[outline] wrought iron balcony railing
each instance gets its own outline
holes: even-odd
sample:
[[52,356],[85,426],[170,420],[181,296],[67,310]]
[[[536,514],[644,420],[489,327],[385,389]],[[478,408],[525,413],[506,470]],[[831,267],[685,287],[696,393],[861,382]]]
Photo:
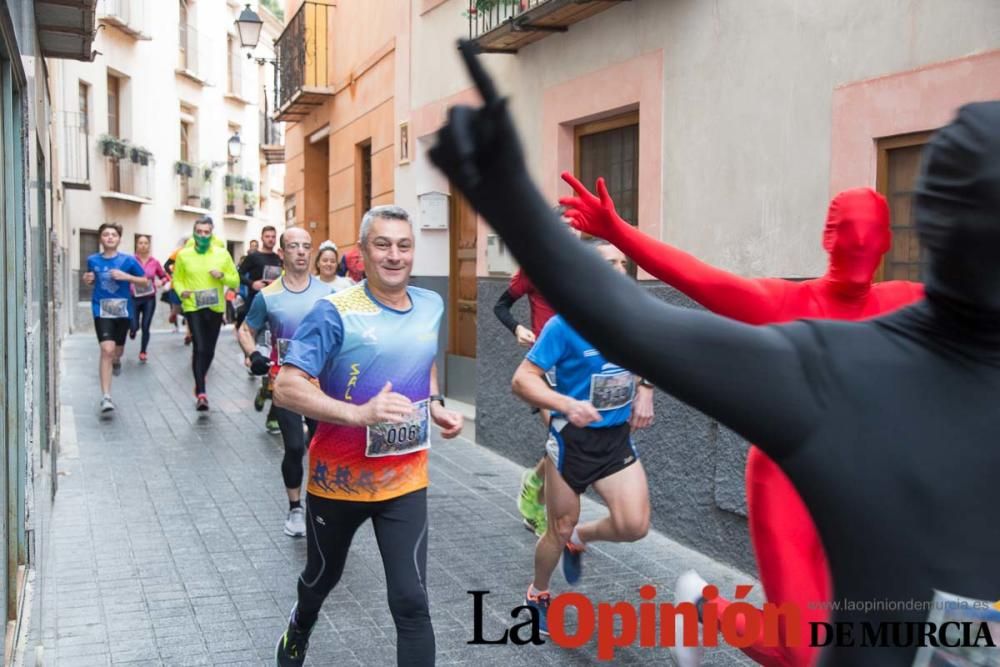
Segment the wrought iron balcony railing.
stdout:
[[314,108],[321,105],[333,92],[329,82],[330,70],[329,20],[331,16],[330,6],[306,0],[289,21],[284,30],[275,42],[276,55],[280,71],[278,81],[276,119],[281,120],[294,120],[303,118]]
[[140,156],[133,154],[120,157],[116,155],[102,155],[105,165],[106,181],[110,195],[121,195],[148,201],[153,200],[153,176],[155,172],[155,161],[151,155]]
[[90,137],[87,125],[87,114],[80,112],[61,111],[63,136],[61,161],[62,165],[62,181],[85,187],[90,183]]
[[146,0],[99,0],[98,15],[100,21],[116,27],[128,34],[138,39],[152,39],[145,31],[145,10]]
[[201,82],[207,82],[211,79],[208,65],[210,61],[211,50],[207,45],[206,39],[193,26],[181,23],[179,27],[179,47],[177,72]]
[[477,42],[484,52],[515,53],[523,46],[542,39],[551,33],[567,32],[569,26],[629,0],[468,0],[467,14],[469,26],[469,39]]

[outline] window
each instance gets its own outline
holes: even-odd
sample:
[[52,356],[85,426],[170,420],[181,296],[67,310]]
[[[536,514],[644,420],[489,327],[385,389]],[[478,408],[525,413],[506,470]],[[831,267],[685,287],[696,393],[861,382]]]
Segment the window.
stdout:
[[358,145],[358,170],[359,195],[358,199],[359,211],[359,223],[364,214],[368,212],[372,206],[372,152],[371,141],[370,139]]
[[81,81],[78,83],[79,113],[80,127],[84,129],[85,131],[89,129],[89,95],[90,85]]
[[[574,127],[575,145],[575,174],[592,191],[598,177],[603,177],[620,216],[634,226],[638,226],[639,176],[639,112],[633,112],[623,115],[580,125]],[[628,271],[634,278],[637,273],[637,266],[629,260]]]
[[109,73],[107,79],[108,134],[115,137],[121,137],[120,94],[120,82],[119,78]]
[[[79,239],[79,263],[80,269],[79,273],[81,277],[87,271],[87,258],[96,253],[100,252],[99,235],[96,230],[88,230],[78,229]],[[85,284],[81,278],[79,282],[79,301],[90,301],[92,294],[92,287]]]
[[922,281],[922,255],[912,213],[912,195],[919,172],[922,149],[930,136],[929,132],[880,139],[877,144],[878,154],[877,189],[888,200],[893,244],[884,259],[876,280],[905,280]]
[[192,107],[182,104],[180,109],[179,146],[180,161],[184,163],[178,171],[180,178],[180,198],[179,205],[184,206],[199,206],[201,197],[198,182],[200,175],[194,165],[197,161],[197,147],[195,141],[195,116],[196,110]]
[[608,190],[614,201],[619,215],[633,225],[638,225],[638,188],[639,118],[638,111],[620,116],[577,126],[574,133],[576,141],[575,168],[576,175],[588,188],[593,189],[597,177],[604,177]]
[[240,82],[239,71],[240,62],[238,58],[238,54],[235,48],[233,35],[227,35],[227,92],[240,96],[239,84]]

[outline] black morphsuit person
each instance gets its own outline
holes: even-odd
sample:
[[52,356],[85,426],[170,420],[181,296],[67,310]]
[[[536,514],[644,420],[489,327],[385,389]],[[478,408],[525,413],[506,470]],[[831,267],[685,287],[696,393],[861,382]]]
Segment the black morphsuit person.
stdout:
[[[568,233],[531,181],[505,104],[467,45],[462,49],[485,106],[452,108],[430,157],[508,244],[520,264],[557,311],[611,361],[628,368],[759,445],[789,475],[813,516],[830,560],[835,599],[929,602],[940,591],[992,603],[1000,598],[1000,536],[996,515],[1000,458],[1000,101],[964,106],[952,123],[936,133],[927,149],[915,199],[916,225],[928,259],[925,301],[867,322],[808,321],[754,327],[705,312],[666,305],[612,270]],[[831,646],[822,655],[821,666],[911,666],[917,649],[911,646],[870,648]],[[862,623],[927,621],[927,611],[901,610],[834,613],[834,622],[851,623],[858,639]]]

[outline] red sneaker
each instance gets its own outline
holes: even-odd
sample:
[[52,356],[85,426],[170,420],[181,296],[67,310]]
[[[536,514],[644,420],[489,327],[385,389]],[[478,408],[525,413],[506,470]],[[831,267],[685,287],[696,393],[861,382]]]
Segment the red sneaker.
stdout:
[[197,394],[196,401],[196,411],[208,411],[209,407],[207,398],[206,394]]

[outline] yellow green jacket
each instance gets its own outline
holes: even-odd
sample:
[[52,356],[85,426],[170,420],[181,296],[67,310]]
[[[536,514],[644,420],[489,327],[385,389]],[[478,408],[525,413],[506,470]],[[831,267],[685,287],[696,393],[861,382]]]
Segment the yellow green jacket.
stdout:
[[[220,238],[214,237],[209,249],[205,254],[199,254],[194,248],[194,240],[190,239],[183,249],[178,253],[174,267],[172,288],[179,296],[187,291],[193,292],[189,296],[181,298],[183,312],[190,312],[206,308],[222,313],[225,309],[224,287],[238,289],[240,283],[238,273],[232,258]],[[220,281],[209,274],[211,270],[220,270],[224,275]],[[209,291],[214,289],[216,293],[214,298]]]

